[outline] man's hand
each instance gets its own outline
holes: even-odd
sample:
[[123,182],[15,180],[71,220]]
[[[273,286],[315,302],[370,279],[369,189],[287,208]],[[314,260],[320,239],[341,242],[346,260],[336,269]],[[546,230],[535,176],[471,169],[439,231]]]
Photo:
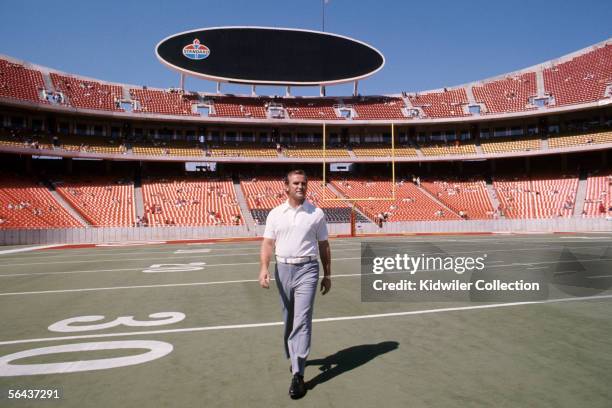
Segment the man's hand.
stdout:
[[324,276],[321,282],[321,289],[322,295],[324,295],[330,291],[331,287],[331,278],[326,276]]
[[259,283],[262,288],[269,289],[270,277],[268,270],[263,268],[260,270],[259,279]]
[[267,238],[264,238],[262,242],[260,254],[260,264],[259,283],[262,288],[269,288],[270,279],[270,275],[268,270],[275,244],[275,240]]

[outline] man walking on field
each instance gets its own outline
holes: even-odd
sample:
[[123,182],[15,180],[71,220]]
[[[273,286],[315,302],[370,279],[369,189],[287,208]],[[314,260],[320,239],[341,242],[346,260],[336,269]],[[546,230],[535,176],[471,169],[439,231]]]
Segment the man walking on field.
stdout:
[[290,359],[292,378],[289,394],[291,398],[296,399],[305,396],[306,390],[303,378],[306,361],[310,351],[313,309],[313,305],[319,278],[319,269],[318,256],[320,255],[324,273],[321,283],[321,291],[324,296],[331,288],[331,258],[326,221],[323,211],[306,200],[307,184],[306,174],[301,170],[293,170],[288,173],[285,179],[285,191],[288,198],[286,202],[270,211],[267,220],[261,248],[259,282],[262,288],[269,288],[270,278],[268,268],[273,252],[276,257],[275,278],[280,296],[285,326],[284,341],[286,356]]

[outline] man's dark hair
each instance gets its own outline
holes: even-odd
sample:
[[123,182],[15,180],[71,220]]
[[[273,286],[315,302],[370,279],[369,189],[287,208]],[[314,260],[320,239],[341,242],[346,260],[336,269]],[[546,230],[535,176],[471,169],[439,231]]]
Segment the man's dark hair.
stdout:
[[295,175],[293,174],[302,175],[306,178],[307,181],[307,177],[305,171],[301,169],[294,169],[296,170],[292,170],[287,173],[284,179],[284,183],[287,185],[289,184],[289,180],[290,176]]

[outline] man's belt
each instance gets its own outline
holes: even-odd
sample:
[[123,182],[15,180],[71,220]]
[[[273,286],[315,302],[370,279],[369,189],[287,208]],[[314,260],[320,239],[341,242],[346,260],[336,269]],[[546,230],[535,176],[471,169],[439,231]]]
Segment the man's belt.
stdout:
[[276,256],[277,263],[278,262],[288,264],[299,264],[314,261],[318,259],[318,257],[314,255],[313,256],[299,257],[284,257]]

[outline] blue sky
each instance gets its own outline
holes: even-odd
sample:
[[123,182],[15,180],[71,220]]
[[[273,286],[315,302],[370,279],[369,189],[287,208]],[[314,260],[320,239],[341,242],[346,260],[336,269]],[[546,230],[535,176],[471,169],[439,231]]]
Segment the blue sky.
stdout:
[[[386,58],[386,65],[380,72],[360,83],[360,94],[386,94],[404,91],[418,91],[456,85],[501,74],[549,60],[612,37],[612,0],[556,1],[447,1],[331,0],[326,6],[326,30],[365,41],[382,51]],[[168,1],[112,1],[97,2],[66,0],[56,1],[4,0],[1,8],[3,23],[0,27],[0,53],[61,70],[104,80],[165,88],[178,85],[178,74],[162,66],[154,56],[154,46],[163,38],[173,33],[204,27],[231,25],[249,25],[321,29],[321,0],[209,0],[172,2]],[[213,92],[216,84],[193,78],[187,78],[186,89]],[[328,87],[328,95],[346,95],[352,92],[352,85]],[[224,85],[224,92],[249,93],[249,87]],[[258,87],[258,94],[283,94],[279,88]],[[318,88],[294,89],[294,94],[316,95]]]

